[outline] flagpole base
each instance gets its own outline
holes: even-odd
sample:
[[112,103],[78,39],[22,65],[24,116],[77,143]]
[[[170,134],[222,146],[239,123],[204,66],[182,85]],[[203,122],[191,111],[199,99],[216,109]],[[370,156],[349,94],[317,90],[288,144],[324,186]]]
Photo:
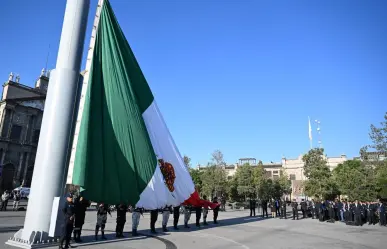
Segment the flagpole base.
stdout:
[[21,239],[21,234],[22,236],[23,229],[20,229],[19,231],[15,233],[13,237],[10,237],[8,241],[4,243],[6,244],[17,248],[30,249],[41,248],[45,248],[59,245],[59,239],[57,238],[43,238],[39,232],[32,236],[30,240],[25,240]]

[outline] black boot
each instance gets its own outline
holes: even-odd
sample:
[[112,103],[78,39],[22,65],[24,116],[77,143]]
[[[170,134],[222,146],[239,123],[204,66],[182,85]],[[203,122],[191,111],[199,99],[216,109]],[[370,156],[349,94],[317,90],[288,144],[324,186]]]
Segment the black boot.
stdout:
[[167,230],[166,226],[163,226],[163,232],[168,232],[168,228]]
[[186,222],[184,225],[185,228],[190,228]]
[[99,226],[97,225],[95,229],[95,240],[98,240],[98,238]]
[[178,230],[180,229],[176,226],[178,225],[174,225],[174,230]]
[[138,236],[137,229],[132,229],[132,236]]
[[107,239],[104,234],[104,231],[101,231],[102,236],[101,236],[103,240],[106,240]]

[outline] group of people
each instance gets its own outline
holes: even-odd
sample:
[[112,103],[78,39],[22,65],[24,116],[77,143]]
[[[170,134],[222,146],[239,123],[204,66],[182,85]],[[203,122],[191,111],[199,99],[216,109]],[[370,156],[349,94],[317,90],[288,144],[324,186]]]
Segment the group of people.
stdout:
[[[290,206],[292,213],[292,220],[299,220],[299,210],[301,210],[303,219],[310,217],[313,219],[317,219],[322,222],[326,221],[333,223],[336,221],[344,222],[348,225],[362,226],[367,223],[370,225],[374,225],[379,223],[380,226],[386,226],[386,215],[387,217],[386,203],[381,200],[370,202],[364,202],[356,200],[354,201],[349,201],[345,200],[341,201],[337,199],[333,201],[327,200],[316,200],[306,201],[303,199],[299,204],[295,199],[289,203],[284,200],[278,200],[266,201],[265,200],[261,201],[260,206],[262,209],[262,217],[268,218],[268,207],[271,211],[271,217],[279,217],[282,219],[287,219],[287,206]],[[255,210],[257,206],[256,200],[250,198],[250,216],[255,216]]]
[[[81,196],[74,196],[71,193],[66,196],[66,204],[63,210],[65,221],[63,225],[63,232],[60,241],[59,248],[69,248],[71,238],[73,233],[75,242],[82,242],[81,237],[82,228],[85,220],[86,211],[91,203],[80,195]],[[170,206],[166,206],[162,209],[150,210],[150,229],[153,234],[157,233],[155,226],[159,212],[162,212],[162,228],[164,232],[168,232],[167,226],[171,212],[173,215],[173,229],[178,230],[178,225],[180,214],[180,208],[184,209],[184,228],[190,228],[188,224],[191,217],[191,213],[195,211],[196,217],[196,226],[201,227],[200,220],[203,215],[203,221],[202,225],[208,225],[207,218],[210,208],[207,206],[197,206],[183,205],[174,207]],[[105,234],[105,226],[109,215],[111,216],[110,206],[105,203],[99,203],[97,207],[97,220],[95,228],[95,240],[98,240],[99,231],[101,234],[101,239],[106,239]],[[116,205],[117,216],[116,225],[116,237],[121,238],[125,236],[123,234],[126,221],[126,213],[131,208],[122,202],[118,205]],[[132,236],[138,236],[137,230],[140,222],[140,218],[145,210],[142,208],[137,207],[132,210]],[[218,224],[217,220],[220,206],[218,205],[213,210],[213,223]],[[218,203],[216,196],[212,203]],[[204,200],[208,199],[204,195]]]
[[0,211],[7,211],[8,202],[11,200],[13,200],[13,211],[17,211],[19,207],[20,199],[21,201],[21,196],[20,191],[12,191],[6,190],[1,196],[1,202]]

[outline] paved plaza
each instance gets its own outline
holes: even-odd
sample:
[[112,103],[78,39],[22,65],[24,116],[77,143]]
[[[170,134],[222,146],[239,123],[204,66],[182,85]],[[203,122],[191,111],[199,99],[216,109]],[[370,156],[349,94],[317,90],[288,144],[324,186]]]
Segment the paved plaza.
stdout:
[[[309,219],[294,221],[290,219],[285,220],[277,219],[263,219],[256,217],[250,218],[248,211],[236,211],[220,212],[220,224],[216,225],[212,224],[212,212],[209,213],[210,225],[197,229],[191,224],[191,229],[185,229],[180,225],[180,230],[175,231],[170,227],[170,233],[161,233],[161,214],[159,218],[157,224],[159,234],[153,238],[149,232],[149,214],[145,214],[141,218],[139,230],[141,236],[132,238],[129,232],[124,234],[128,237],[124,239],[115,239],[115,213],[108,217],[108,222],[106,229],[108,240],[104,241],[94,241],[94,229],[96,217],[96,211],[88,211],[84,228],[83,237],[84,243],[71,245],[84,249],[94,248],[99,249],[122,248],[151,249],[205,249],[209,248],[240,249],[258,248],[263,249],[310,249],[314,248],[333,249],[337,248],[354,249],[378,249],[387,248],[387,227],[367,226],[359,227],[347,226],[341,223],[321,223],[315,220]],[[0,248],[10,249],[11,247],[4,244],[7,239],[23,225],[25,212],[0,212]],[[131,214],[128,212],[128,220],[125,227],[125,231],[131,231]],[[194,213],[191,218],[191,223],[195,220]],[[172,226],[172,215],[168,224]],[[182,223],[182,215],[179,222]]]

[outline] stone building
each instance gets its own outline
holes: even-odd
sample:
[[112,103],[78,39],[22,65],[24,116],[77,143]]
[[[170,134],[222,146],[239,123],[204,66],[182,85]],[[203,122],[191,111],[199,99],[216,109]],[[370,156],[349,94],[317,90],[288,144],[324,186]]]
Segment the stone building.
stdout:
[[21,84],[19,75],[15,77],[11,72],[8,79],[4,84],[3,87],[2,97],[0,103],[0,190],[12,189],[21,185],[29,187],[31,183],[36,151],[39,138],[42,119],[49,77],[43,69],[35,84],[35,87],[31,87]]

